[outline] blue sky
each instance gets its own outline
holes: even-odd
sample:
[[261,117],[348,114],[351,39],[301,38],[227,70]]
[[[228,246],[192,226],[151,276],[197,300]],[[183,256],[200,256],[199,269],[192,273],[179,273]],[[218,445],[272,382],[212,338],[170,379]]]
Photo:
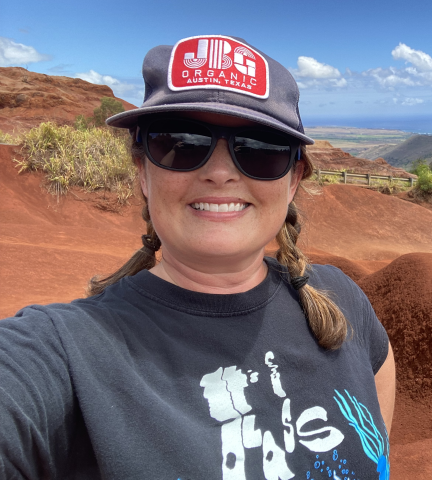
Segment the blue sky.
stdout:
[[136,105],[141,105],[143,94],[141,68],[143,57],[148,50],[158,44],[172,45],[182,38],[202,34],[221,34],[242,37],[252,45],[268,54],[289,68],[299,83],[301,94],[300,109],[305,125],[343,124],[352,126],[395,127],[432,133],[432,35],[431,30],[432,2],[416,0],[410,2],[395,0],[331,1],[319,0],[296,2],[289,0],[221,0],[214,2],[192,0],[176,1],[82,1],[21,0],[17,2],[3,2],[0,20],[0,66],[23,66],[32,71],[54,75],[77,76],[96,83],[105,83],[112,87],[115,94]]

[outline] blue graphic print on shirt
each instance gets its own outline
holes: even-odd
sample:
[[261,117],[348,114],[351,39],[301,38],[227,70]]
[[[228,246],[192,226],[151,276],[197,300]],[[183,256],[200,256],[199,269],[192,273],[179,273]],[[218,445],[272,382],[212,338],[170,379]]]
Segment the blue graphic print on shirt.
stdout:
[[377,472],[380,472],[379,480],[389,480],[390,475],[389,454],[389,444],[387,432],[385,440],[377,428],[370,412],[364,405],[358,402],[356,398],[352,396],[345,390],[347,396],[354,408],[355,414],[351,409],[347,401],[342,394],[335,390],[337,397],[334,398],[343,414],[350,424],[356,431],[360,438],[364,452],[369,458],[377,464]]

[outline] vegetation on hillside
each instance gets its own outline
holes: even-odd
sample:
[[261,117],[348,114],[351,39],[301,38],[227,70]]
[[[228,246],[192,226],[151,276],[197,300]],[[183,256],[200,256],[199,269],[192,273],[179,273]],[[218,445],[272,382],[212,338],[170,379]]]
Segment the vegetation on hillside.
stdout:
[[419,159],[413,162],[413,167],[411,172],[417,175],[418,177],[415,189],[419,193],[428,194],[432,195],[432,162],[428,163],[425,159]]
[[27,132],[20,134],[18,143],[22,145],[21,152],[23,160],[15,160],[20,172],[33,171],[43,171],[46,177],[48,190],[52,193],[58,195],[65,194],[71,186],[78,186],[90,192],[100,190],[115,192],[120,204],[125,204],[132,195],[134,181],[136,177],[136,168],[131,161],[129,145],[129,135],[125,131],[106,127],[105,121],[109,116],[124,111],[123,105],[117,100],[107,97],[102,97],[100,106],[94,110],[94,116],[86,118],[82,115],[77,117],[73,126],[60,126],[51,122],[43,123]]
[[124,108],[122,103],[120,101],[110,97],[103,97],[100,99],[101,105],[93,110],[93,117],[85,117],[84,115],[80,115],[76,117],[74,125],[77,130],[87,130],[93,127],[106,127],[105,120],[109,117],[119,113],[124,112]]
[[129,149],[129,139],[124,135],[119,135],[111,129],[104,128],[77,129],[70,126],[58,126],[50,121],[30,130],[21,137],[23,160],[15,160],[21,171],[42,171],[46,175],[48,191],[58,195],[66,193],[71,186],[79,186],[88,191],[104,190],[115,192],[120,203],[126,203],[133,191],[133,185],[136,174],[136,169],[131,160]]

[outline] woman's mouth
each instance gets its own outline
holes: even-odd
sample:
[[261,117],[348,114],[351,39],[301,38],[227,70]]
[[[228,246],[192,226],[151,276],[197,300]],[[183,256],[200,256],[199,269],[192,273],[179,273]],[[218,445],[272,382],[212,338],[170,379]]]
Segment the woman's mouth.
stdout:
[[201,203],[193,203],[189,205],[196,210],[215,212],[228,212],[241,211],[245,209],[250,203],[225,203],[221,204],[209,203],[199,202]]

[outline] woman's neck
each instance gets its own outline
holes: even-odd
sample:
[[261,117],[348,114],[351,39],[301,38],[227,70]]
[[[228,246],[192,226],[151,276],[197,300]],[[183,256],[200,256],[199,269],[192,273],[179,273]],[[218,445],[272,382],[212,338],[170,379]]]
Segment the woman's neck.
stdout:
[[185,289],[203,293],[218,294],[229,294],[245,292],[252,289],[259,284],[266,278],[268,270],[267,264],[263,261],[264,255],[264,249],[251,257],[233,260],[219,259],[213,265],[205,259],[189,262],[181,261],[164,249],[161,262],[151,269],[150,272],[162,279]]

